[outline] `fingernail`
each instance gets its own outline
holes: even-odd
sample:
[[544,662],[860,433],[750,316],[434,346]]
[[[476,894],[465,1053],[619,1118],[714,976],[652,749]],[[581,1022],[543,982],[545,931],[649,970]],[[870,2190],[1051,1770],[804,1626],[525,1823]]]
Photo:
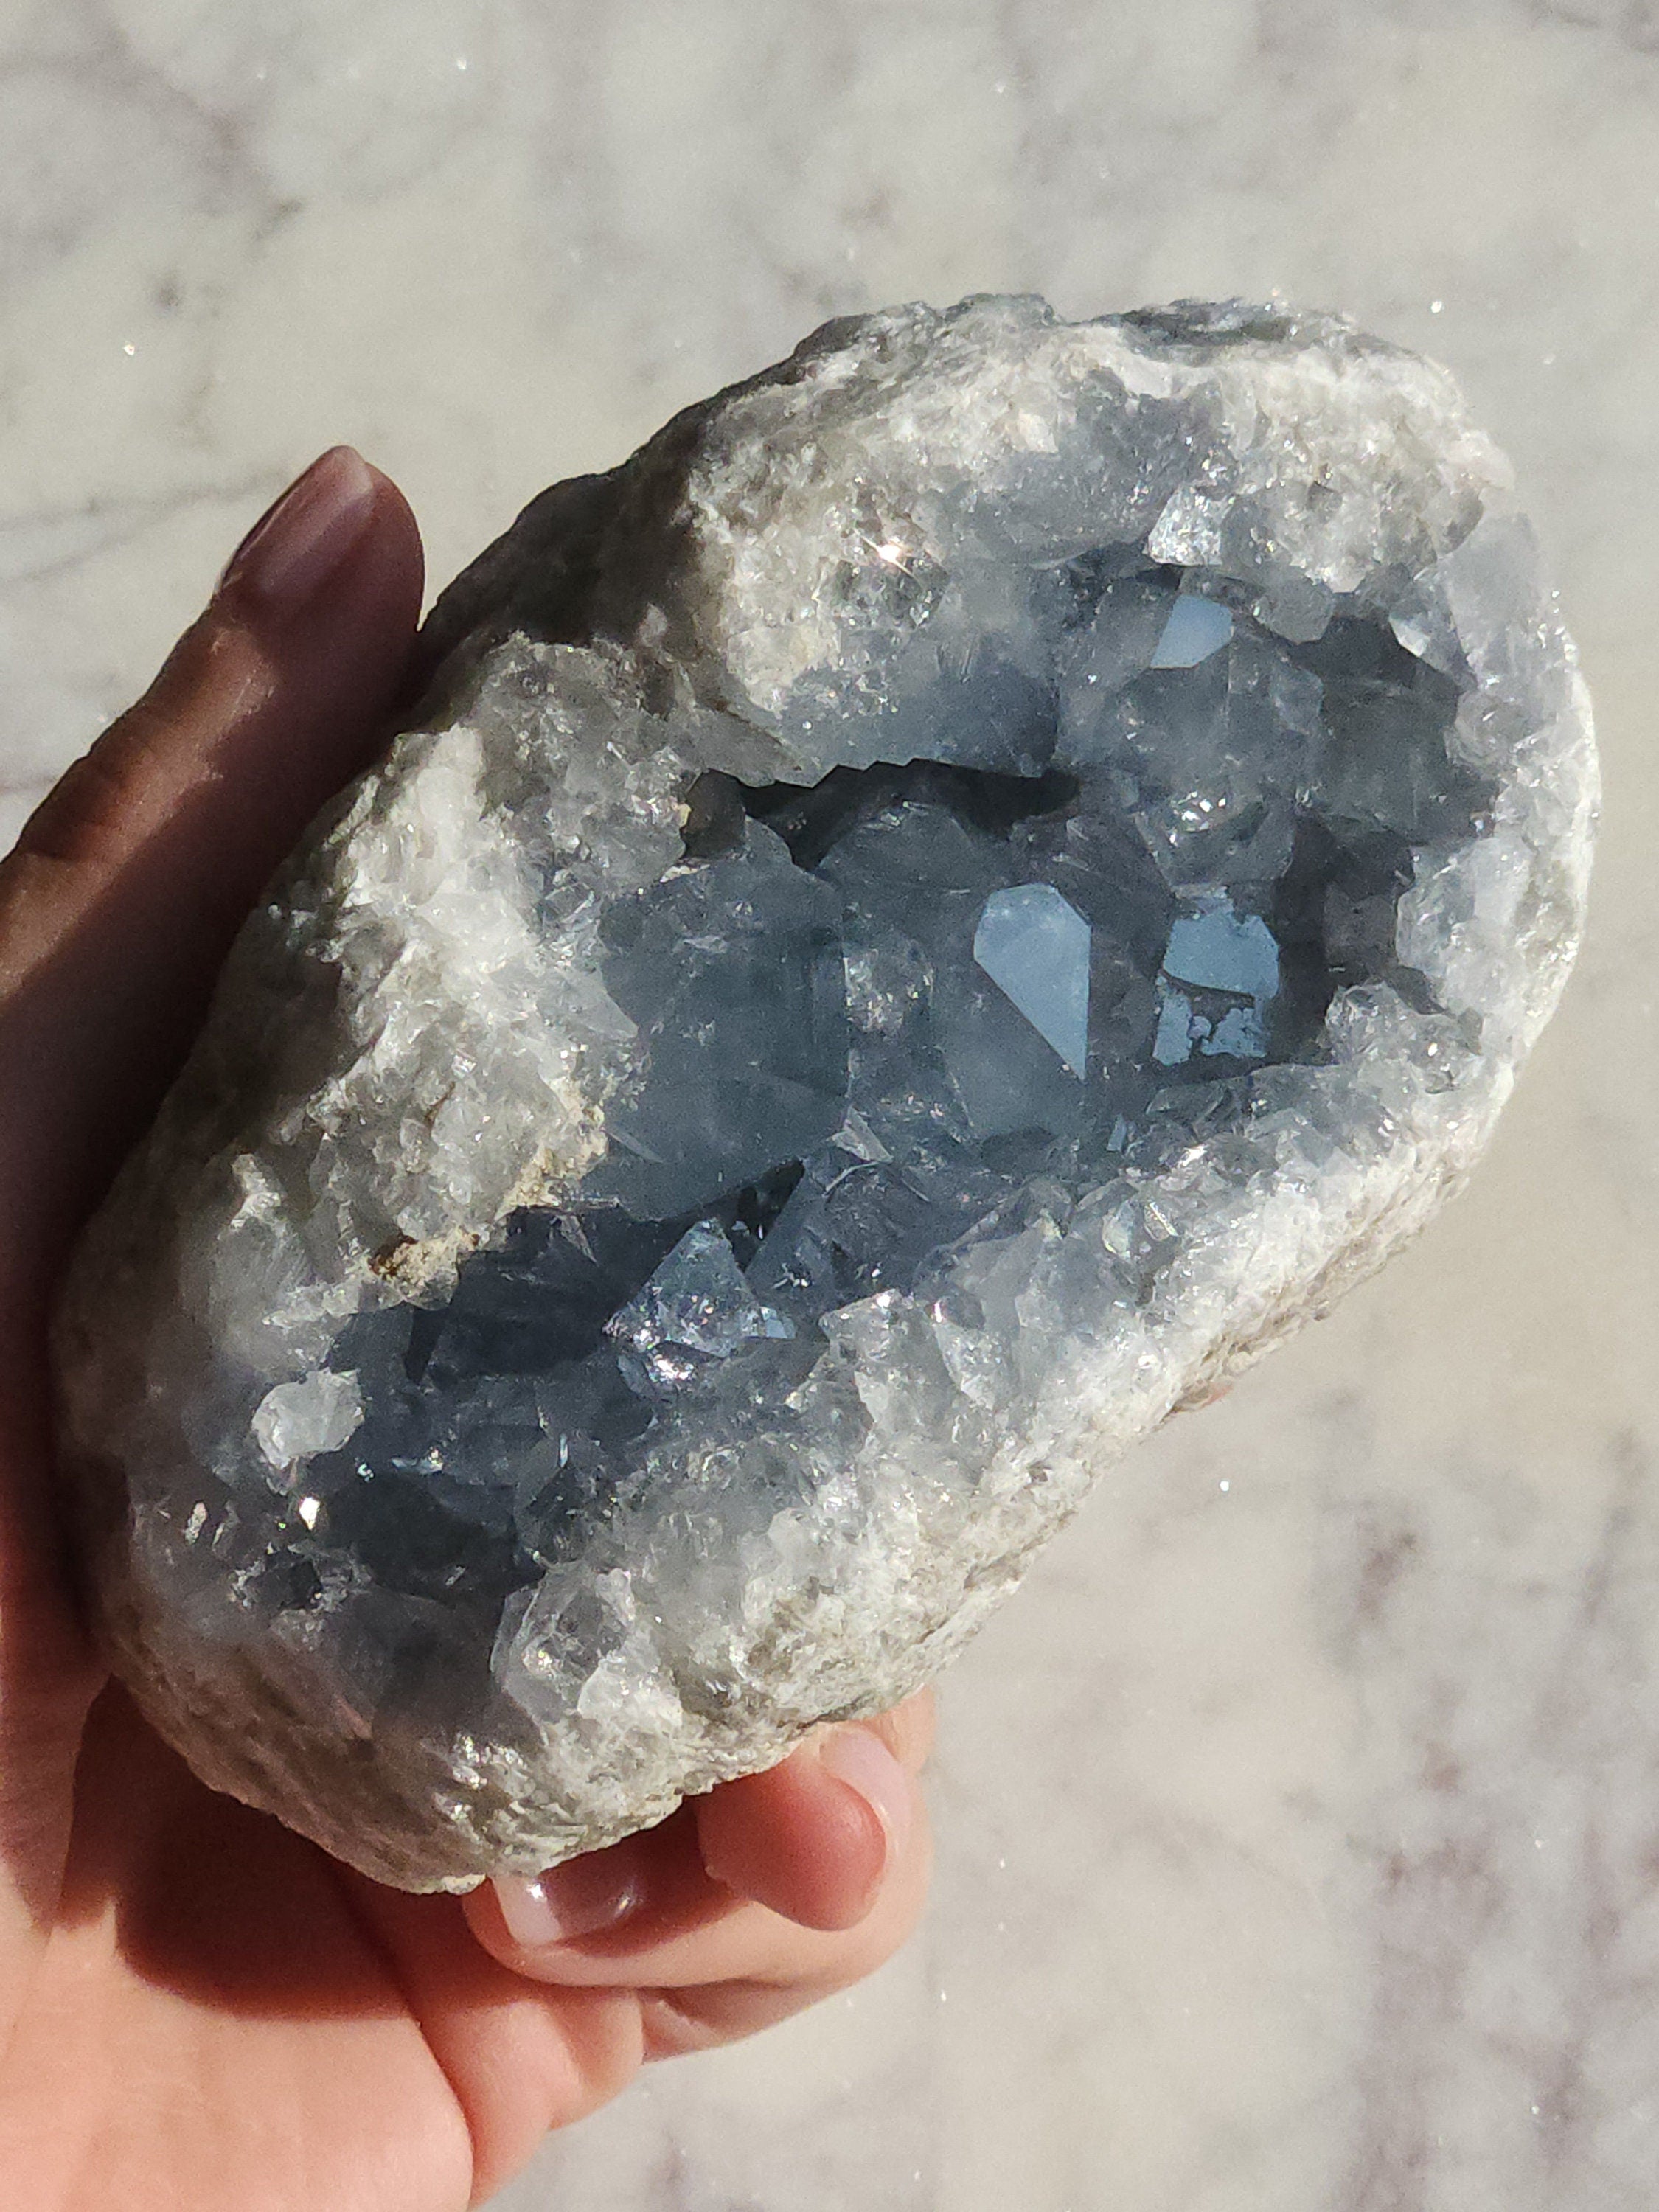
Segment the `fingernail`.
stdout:
[[641,1903],[641,1886],[637,1869],[608,1864],[606,1853],[572,1860],[534,1877],[498,1876],[492,1881],[502,1917],[514,1942],[532,1950],[599,1932],[618,1924]]
[[233,594],[260,613],[279,620],[291,619],[310,604],[342,564],[366,528],[377,484],[367,463],[349,447],[338,447],[325,453],[303,473],[252,527],[227,565],[215,596]]
[[908,1837],[912,1815],[912,1785],[907,1773],[880,1737],[869,1729],[853,1725],[833,1729],[822,1741],[817,1754],[821,1765],[836,1780],[852,1790],[875,1812],[885,1833],[889,1866],[899,1856]]

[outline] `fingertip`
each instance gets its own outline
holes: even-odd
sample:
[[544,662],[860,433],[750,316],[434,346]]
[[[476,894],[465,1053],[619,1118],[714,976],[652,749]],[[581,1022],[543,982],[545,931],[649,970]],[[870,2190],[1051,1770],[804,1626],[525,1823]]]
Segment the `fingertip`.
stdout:
[[911,1824],[911,1783],[885,1746],[868,1730],[849,1727],[832,1729],[764,1773],[732,1781],[696,1802],[699,1844],[709,1877],[804,1927],[833,1933],[855,1926],[872,1910],[888,1871],[902,1855]]
[[[260,636],[276,659],[302,657],[313,636],[345,605],[382,595],[390,602],[383,620],[411,635],[419,615],[425,568],[418,527],[399,487],[353,447],[341,444],[319,455],[262,514],[238,544],[215,586],[212,606],[223,619],[244,623]],[[360,623],[364,613],[360,604],[352,610]]]
[[143,698],[117,721],[41,805],[0,870],[0,1056],[31,1067],[31,1084],[3,1115],[0,1200],[11,1200],[11,1240],[33,1272],[46,1269],[154,1108],[203,1013],[220,960],[261,888],[320,808],[385,746],[403,696],[422,598],[424,566],[418,526],[398,487],[349,449],[333,449],[297,480],[242,542],[204,613],[186,632]]
[[556,1946],[611,1929],[638,1911],[646,1900],[647,1864],[635,1838],[605,1850],[583,1856],[534,1875],[498,1875],[489,1884],[501,1930],[515,1953],[539,1954]]
[[398,484],[377,466],[365,463],[374,487],[374,526],[384,548],[382,557],[400,608],[398,627],[408,631],[411,639],[419,624],[425,589],[425,561],[423,543],[418,522],[408,499]]
[[884,1737],[870,1728],[849,1726],[830,1729],[816,1748],[819,1766],[845,1791],[849,1791],[879,1826],[888,1859],[900,1857],[908,1839],[913,1814],[914,1784]]
[[665,1929],[706,1909],[709,1886],[698,1856],[690,1809],[683,1808],[665,1822],[529,1875],[502,1871],[465,1895],[464,1914],[475,1937],[498,1963],[533,1980],[580,1984],[615,1978],[607,1968],[646,1942],[659,1940]]

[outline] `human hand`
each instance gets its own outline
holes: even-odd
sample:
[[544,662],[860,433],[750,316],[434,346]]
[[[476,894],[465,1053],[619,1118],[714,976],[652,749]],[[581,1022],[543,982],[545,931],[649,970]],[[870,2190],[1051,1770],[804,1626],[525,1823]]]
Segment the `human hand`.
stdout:
[[412,680],[422,576],[418,531],[397,488],[343,449],[319,460],[248,542],[151,689],[51,793],[0,870],[0,2169],[29,2212],[286,2212],[347,2204],[367,2212],[461,2212],[516,2171],[544,2135],[616,2095],[643,2061],[738,2039],[861,1978],[902,1942],[921,1911],[929,1867],[925,1806],[915,1780],[932,1740],[926,1695],[870,1723],[824,1731],[779,1766],[690,1801],[660,1826],[500,1894],[416,1898],[373,1885],[270,1819],[204,1789],[105,1675],[76,1611],[53,1492],[45,1351],[51,1297],[67,1248],[180,1061],[235,927],[319,805],[373,757]]

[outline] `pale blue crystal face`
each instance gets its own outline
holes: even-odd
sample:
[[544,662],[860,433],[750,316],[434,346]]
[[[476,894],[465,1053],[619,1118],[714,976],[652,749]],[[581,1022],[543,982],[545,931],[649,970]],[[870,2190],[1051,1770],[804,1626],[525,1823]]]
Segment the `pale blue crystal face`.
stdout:
[[[1180,916],[1172,926],[1159,979],[1160,1011],[1152,1056],[1163,1067],[1180,1067],[1197,1052],[1206,1057],[1257,1061],[1267,1059],[1270,1012],[1281,988],[1279,944],[1267,923],[1258,914],[1237,912],[1226,893],[1210,895],[1198,912]],[[1200,994],[1206,1003],[1216,997],[1231,1002],[1208,1013],[1199,1010]]]
[[1233,620],[1231,610],[1218,601],[1195,594],[1182,594],[1175,600],[1149,665],[1155,671],[1195,667],[1221,650],[1232,636]]
[[1120,546],[1031,575],[1020,653],[995,639],[875,710],[811,699],[811,712],[862,714],[843,767],[811,787],[699,779],[683,860],[652,888],[611,901],[598,924],[605,988],[639,1033],[633,1077],[607,1107],[608,1150],[562,1210],[519,1214],[496,1244],[465,1261],[447,1306],[375,1313],[348,1328],[329,1364],[355,1376],[366,1412],[349,1443],[308,1463],[319,1545],[343,1548],[386,1589],[490,1618],[679,1452],[715,1450],[742,1460],[755,1515],[789,1503],[789,1455],[772,1449],[841,1310],[887,1290],[926,1297],[965,1238],[1016,1224],[1037,1188],[1051,1218],[1122,1170],[1249,1110],[1250,1079],[1273,1063],[1319,1057],[1324,1012],[1338,986],[1383,977],[1420,1005],[1428,988],[1395,959],[1395,909],[1425,854],[1469,836],[1486,793],[1447,749],[1460,691],[1378,622],[1339,606],[1315,638],[1275,635],[1213,575],[1181,574]]
[[1032,884],[993,892],[987,900],[974,939],[973,957],[1076,1077],[1083,1079],[1086,1072],[1091,930],[1088,923],[1050,884]]

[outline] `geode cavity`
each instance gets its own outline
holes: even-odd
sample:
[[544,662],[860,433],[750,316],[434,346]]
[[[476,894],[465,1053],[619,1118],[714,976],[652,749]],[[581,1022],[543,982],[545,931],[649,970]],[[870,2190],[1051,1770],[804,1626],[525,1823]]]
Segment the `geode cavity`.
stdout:
[[679,417],[623,468],[547,492],[446,596],[434,620],[445,657],[422,722],[319,823],[242,933],[197,1054],[82,1248],[61,1331],[65,1428],[109,1647],[146,1711],[207,1780],[270,1809],[376,1877],[421,1889],[538,1868],[659,1818],[684,1794],[768,1763],[819,1718],[872,1712],[920,1685],[963,1642],[1109,1460],[1377,1265],[1466,1174],[1564,980],[1579,928],[1595,787],[1586,697],[1498,459],[1442,371],[1324,317],[1194,305],[1066,325],[1036,301],[981,300],[829,325],[781,365]]

